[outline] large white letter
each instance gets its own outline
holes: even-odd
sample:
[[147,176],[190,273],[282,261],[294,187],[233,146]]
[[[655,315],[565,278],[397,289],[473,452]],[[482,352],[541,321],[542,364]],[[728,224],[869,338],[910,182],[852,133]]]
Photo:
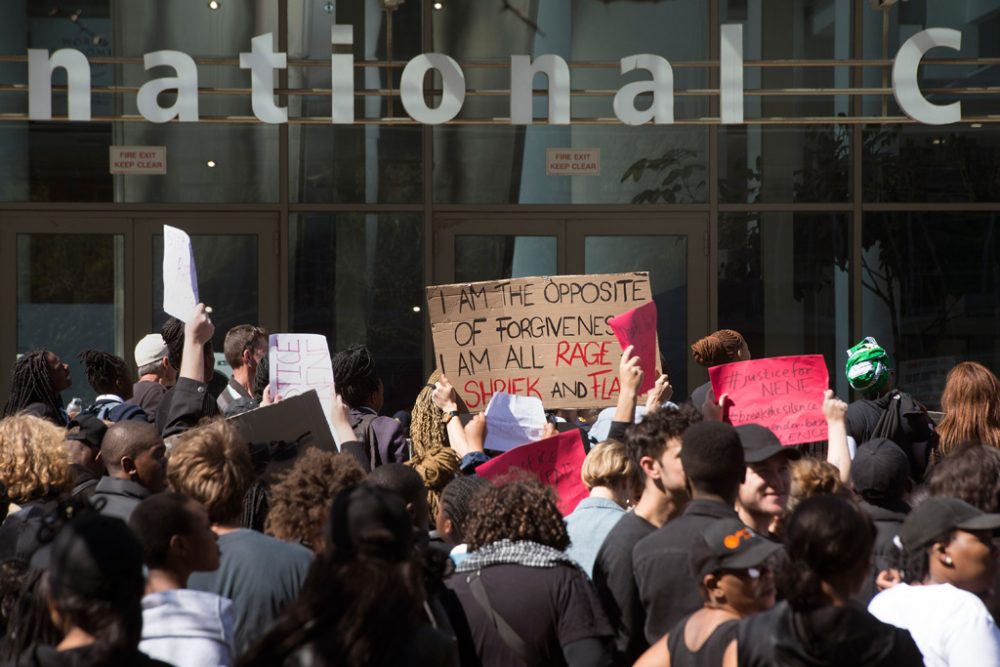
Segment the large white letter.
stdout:
[[914,34],[900,47],[893,65],[892,75],[894,96],[903,112],[918,122],[934,125],[942,125],[961,121],[961,104],[957,101],[947,105],[936,105],[928,102],[920,91],[917,76],[920,61],[926,52],[935,47],[945,47],[957,50],[961,49],[961,31],[945,28],[930,28]]
[[[144,67],[147,71],[154,67],[165,66],[174,67],[177,77],[165,77],[151,80],[142,85],[137,94],[137,106],[141,116],[154,123],[165,123],[178,116],[181,122],[195,122],[199,121],[197,68],[193,59],[182,51],[164,50],[144,54]],[[177,89],[177,97],[174,105],[168,108],[159,107],[158,96],[162,91]]]
[[568,65],[564,59],[557,55],[547,54],[541,56],[533,63],[530,56],[511,55],[511,92],[510,107],[511,123],[517,125],[527,125],[533,123],[533,81],[536,73],[545,73],[548,83],[548,117],[551,124],[564,125],[570,123],[570,75]]
[[288,119],[287,108],[278,108],[274,102],[274,68],[283,69],[287,67],[287,57],[285,53],[276,53],[271,50],[273,41],[271,32],[252,38],[252,52],[240,52],[240,68],[251,70],[252,93],[252,108],[257,118],[264,122],[275,124],[286,123]]
[[89,62],[83,53],[75,49],[64,48],[54,52],[50,58],[46,49],[28,49],[29,73],[29,120],[51,120],[51,74],[58,67],[62,67],[66,70],[68,87],[67,104],[69,121],[87,121],[91,119],[90,69]]
[[[625,74],[640,68],[648,70],[652,75],[652,81],[641,81],[628,83],[618,90],[613,101],[613,107],[616,117],[626,125],[641,125],[653,119],[655,124],[670,124],[674,122],[673,79],[671,65],[665,58],[650,54],[641,54],[621,58],[621,73]],[[653,93],[652,104],[645,110],[636,109],[635,98],[643,93]]]
[[726,124],[739,124],[744,122],[743,66],[743,37],[741,24],[727,24],[720,26],[720,107],[721,123]]
[[[331,59],[331,83],[332,87],[331,102],[331,122],[336,123],[353,123],[355,119],[354,106],[354,62],[353,49],[349,49],[349,53],[343,54],[332,54]],[[331,25],[331,45],[353,46],[353,25]]]
[[[465,98],[466,86],[463,73],[458,63],[449,56],[435,53],[420,54],[410,60],[402,72],[400,86],[400,97],[404,108],[411,117],[421,123],[433,125],[446,122],[454,118],[460,111]],[[442,78],[442,89],[441,102],[436,109],[432,109],[427,105],[424,95],[423,84],[425,76],[430,69],[438,69]]]

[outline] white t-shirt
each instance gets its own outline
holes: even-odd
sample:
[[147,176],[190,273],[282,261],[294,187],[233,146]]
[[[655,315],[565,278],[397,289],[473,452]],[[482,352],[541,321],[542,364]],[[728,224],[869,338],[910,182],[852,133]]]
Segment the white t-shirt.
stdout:
[[974,665],[978,667],[1000,667],[1000,632],[982,601],[973,594],[948,584],[910,586],[906,584],[899,584],[876,595],[869,605],[869,612],[882,621],[910,631],[915,642],[923,655],[926,667],[961,667]]

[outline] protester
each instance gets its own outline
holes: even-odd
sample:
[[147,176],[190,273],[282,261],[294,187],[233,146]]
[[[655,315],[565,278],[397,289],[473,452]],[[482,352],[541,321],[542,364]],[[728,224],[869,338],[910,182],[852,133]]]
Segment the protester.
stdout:
[[849,490],[840,480],[839,472],[833,464],[813,457],[803,457],[790,463],[790,484],[786,512],[791,513],[799,503],[808,498],[820,495],[834,495],[849,496]]
[[[803,501],[792,514],[785,528],[786,564],[777,574],[778,589],[784,599],[772,609],[740,621],[737,633],[738,663],[741,667],[768,667],[778,664],[790,667],[839,666],[878,667],[915,667],[923,664],[920,652],[908,632],[880,622],[851,599],[859,590],[867,576],[875,529],[869,517],[852,501],[833,495],[821,495]],[[723,662],[728,667],[737,662]]]
[[[409,430],[412,449],[412,455],[406,463],[417,471],[427,489],[429,511],[432,517],[437,515],[440,494],[447,484],[459,474],[460,459],[454,450],[448,446],[447,422],[451,419],[450,413],[445,413],[433,403],[433,393],[435,384],[440,378],[440,372],[434,371],[428,379],[427,383],[417,396],[411,415],[407,415],[406,423],[397,419],[404,434]],[[459,409],[466,412],[464,402]]]
[[70,491],[74,483],[64,442],[64,430],[41,418],[26,413],[0,420],[0,481],[5,487],[8,502],[19,507],[8,515],[0,528],[0,560],[17,557],[27,561],[40,545],[37,533],[46,515],[55,509],[59,496]]
[[968,665],[1000,665],[1000,632],[979,596],[992,590],[997,572],[997,549],[993,542],[993,532],[1000,527],[1000,514],[987,514],[956,498],[932,497],[915,507],[902,526],[899,536],[903,547],[901,567],[903,582],[879,593],[870,603],[869,611],[883,621],[909,630],[924,656],[924,664],[930,667]]
[[532,479],[511,477],[494,483],[476,495],[465,533],[470,552],[446,583],[457,595],[471,632],[472,645],[463,647],[463,664],[499,665],[534,664],[583,666],[611,664],[613,633],[585,574],[563,551],[568,544],[568,537],[551,489]]
[[103,421],[92,415],[82,414],[71,420],[67,429],[65,444],[70,463],[70,469],[74,484],[71,495],[86,500],[91,498],[100,479],[105,474],[106,469],[99,455],[102,442],[108,428]]
[[92,501],[101,513],[128,521],[131,514],[140,501],[152,494],[161,493],[166,487],[166,449],[154,426],[143,419],[125,421],[112,425],[104,436],[101,446],[101,458],[107,469],[108,474],[100,479],[95,488]]
[[790,486],[790,463],[800,458],[800,453],[793,447],[784,447],[771,430],[757,424],[745,424],[736,428],[743,449],[746,466],[745,478],[740,486],[736,506],[738,514],[745,524],[758,534],[764,536],[770,535],[773,523],[785,514]]
[[138,341],[134,349],[134,357],[138,374],[138,380],[133,386],[132,398],[125,401],[143,409],[151,423],[155,422],[155,415],[159,404],[166,391],[176,382],[177,370],[169,364],[169,350],[161,334],[151,332]]
[[[715,366],[738,361],[748,361],[752,359],[749,348],[744,338],[739,332],[729,329],[722,329],[700,339],[690,346],[695,362],[706,369]],[[694,389],[691,393],[690,402],[700,410],[710,396],[714,399],[710,381]]]
[[312,553],[303,546],[289,543],[240,527],[244,496],[253,480],[253,470],[247,445],[226,422],[218,421],[186,432],[175,441],[170,454],[168,477],[172,489],[201,503],[208,512],[222,554],[219,568],[214,572],[194,572],[189,579],[189,588],[218,594],[232,600],[235,619],[234,631],[237,651],[242,652],[263,632],[284,607],[298,595],[312,559]]
[[639,487],[637,466],[624,443],[609,440],[594,446],[584,460],[581,471],[581,478],[589,493],[565,519],[571,544],[566,551],[567,555],[578,563],[589,576],[593,576],[594,561],[600,548],[611,529],[625,515],[625,508],[631,505]]
[[911,477],[918,481],[922,480],[927,466],[937,445],[937,438],[933,424],[924,406],[907,394],[893,387],[892,365],[888,353],[871,337],[867,337],[847,351],[848,357],[845,366],[845,375],[851,387],[863,396],[849,405],[847,415],[847,432],[855,443],[863,443],[875,438],[888,438],[903,449],[911,463]]
[[941,405],[944,415],[937,427],[937,432],[940,438],[939,448],[942,456],[948,456],[961,442],[974,441],[1000,448],[1000,382],[990,370],[977,362],[961,362],[949,371],[941,397]]
[[26,667],[47,667],[51,665],[71,665],[75,667],[167,667],[165,663],[149,658],[138,649],[142,625],[141,599],[143,594],[142,549],[127,527],[120,519],[84,512],[65,524],[59,531],[52,544],[47,580],[50,598],[50,613],[63,638],[55,646],[36,644],[28,648],[13,664]]
[[311,448],[299,455],[294,464],[269,490],[269,509],[265,525],[265,532],[281,540],[301,544],[319,555],[325,548],[323,533],[333,500],[341,490],[361,483],[365,477],[365,472],[351,456]]
[[90,414],[106,421],[117,422],[135,419],[149,421],[146,414],[139,406],[125,403],[133,396],[133,381],[130,369],[123,358],[98,350],[86,350],[80,353],[79,358],[84,367],[89,383],[97,394],[95,401],[80,414]]
[[880,438],[861,444],[858,448],[852,467],[852,473],[854,490],[861,498],[860,505],[873,520],[877,533],[873,551],[872,571],[856,600],[867,605],[878,591],[878,582],[885,583],[898,580],[899,552],[895,540],[910,509],[906,497],[911,487],[909,461],[902,449],[888,439]]
[[24,411],[52,422],[60,426],[67,426],[69,419],[62,402],[61,393],[72,385],[68,363],[63,363],[55,353],[45,349],[38,349],[23,354],[16,361],[11,372],[11,390],[3,411],[3,416],[8,417]]
[[144,563],[148,570],[145,592],[142,602],[142,639],[139,645],[140,650],[150,656],[168,663],[188,667],[227,667],[235,661],[232,602],[215,594],[187,589],[188,578],[194,571],[214,571],[220,564],[219,548],[206,511],[200,504],[180,494],[167,492],[143,500],[132,514],[128,524],[142,546]]
[[[187,324],[175,318],[169,318],[161,328],[161,334],[168,347],[170,365],[178,371],[178,382],[164,394],[158,406],[155,421],[157,430],[163,438],[182,432],[196,425],[201,419],[215,417],[218,413],[218,408],[209,391],[209,384],[214,372],[214,358],[211,341],[214,328],[203,304],[199,304]],[[184,368],[185,357],[188,364]]]
[[635,628],[634,632],[644,632],[647,643],[652,644],[662,637],[683,618],[699,609],[703,603],[698,587],[699,579],[691,569],[690,550],[695,539],[719,521],[739,518],[733,508],[745,474],[744,449],[736,429],[723,422],[702,422],[694,424],[684,432],[680,460],[692,497],[681,516],[667,522],[660,528],[637,543],[633,551],[633,562],[637,587],[645,616],[644,629]]
[[249,403],[250,408],[254,407],[253,385],[257,366],[268,353],[268,335],[266,330],[250,324],[243,324],[232,327],[226,334],[223,345],[225,358],[232,371],[225,390],[221,392],[217,399],[219,413],[227,414],[231,405],[238,401],[245,404]]
[[466,558],[467,546],[465,541],[466,523],[476,493],[489,486],[489,482],[483,478],[473,475],[455,477],[442,491],[435,520],[435,527],[439,538],[451,548],[450,557],[456,565]]
[[397,493],[404,501],[414,527],[420,534],[421,539],[428,534],[431,518],[428,506],[426,487],[418,473],[412,468],[400,463],[386,463],[376,468],[368,477],[368,481],[373,484]]
[[781,546],[753,534],[737,519],[721,520],[708,528],[704,535],[695,538],[691,552],[691,568],[699,583],[699,590],[704,601],[702,608],[682,620],[662,639],[657,642],[635,663],[636,667],[658,667],[664,665],[679,667],[717,667],[727,661],[734,665],[736,660],[736,633],[738,620],[774,607],[776,593],[770,560]]
[[365,346],[356,345],[335,355],[332,360],[335,386],[351,409],[351,421],[357,440],[365,444],[370,460],[370,470],[380,465],[393,462],[402,463],[408,459],[406,440],[401,426],[396,420],[378,414],[383,405],[383,385],[377,374],[373,357]]
[[272,629],[237,663],[243,667],[271,667],[275,665],[342,665],[346,667],[432,667],[458,665],[455,641],[428,624],[423,609],[425,597],[420,567],[413,549],[411,519],[399,496],[387,490],[364,484],[342,490],[334,501],[326,531],[324,552],[315,560],[300,598],[284,612]]

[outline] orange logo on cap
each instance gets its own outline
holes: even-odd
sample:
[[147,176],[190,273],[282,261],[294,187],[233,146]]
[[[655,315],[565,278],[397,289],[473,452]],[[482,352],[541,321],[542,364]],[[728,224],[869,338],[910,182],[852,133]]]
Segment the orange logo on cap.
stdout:
[[727,549],[733,550],[738,548],[743,540],[750,540],[752,537],[752,533],[747,528],[743,528],[735,533],[725,536],[723,541],[724,545]]

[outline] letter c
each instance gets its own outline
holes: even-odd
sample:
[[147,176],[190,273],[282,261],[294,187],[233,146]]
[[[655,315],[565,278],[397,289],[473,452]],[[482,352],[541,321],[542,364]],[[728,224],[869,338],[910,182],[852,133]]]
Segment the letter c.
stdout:
[[947,28],[930,28],[914,34],[900,47],[893,65],[892,75],[894,96],[901,109],[910,117],[919,122],[932,125],[941,125],[959,122],[961,118],[961,105],[958,101],[945,105],[936,105],[929,102],[921,93],[917,79],[917,74],[920,61],[925,53],[934,47],[946,47],[957,51],[961,49],[961,31]]

